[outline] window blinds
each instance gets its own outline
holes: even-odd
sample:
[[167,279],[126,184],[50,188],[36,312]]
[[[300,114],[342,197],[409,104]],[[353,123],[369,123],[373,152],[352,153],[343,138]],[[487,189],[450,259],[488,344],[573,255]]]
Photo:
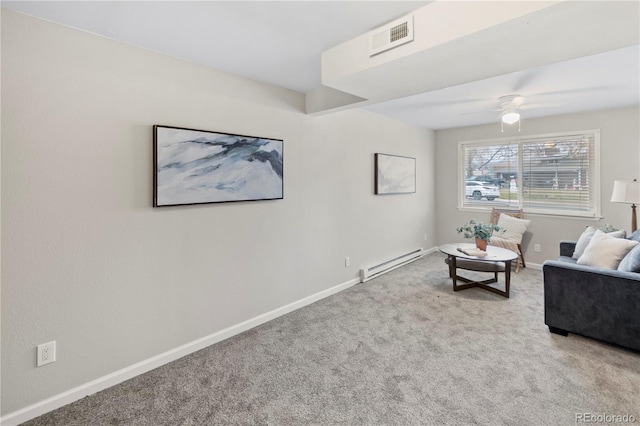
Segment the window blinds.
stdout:
[[[520,208],[541,213],[586,216],[596,216],[599,212],[599,188],[598,155],[599,131],[591,131],[526,137],[513,140],[506,140],[460,143],[461,207],[479,208],[498,206]],[[492,201],[470,197],[471,186],[470,182],[481,182],[489,186],[496,186],[500,191],[500,196]]]

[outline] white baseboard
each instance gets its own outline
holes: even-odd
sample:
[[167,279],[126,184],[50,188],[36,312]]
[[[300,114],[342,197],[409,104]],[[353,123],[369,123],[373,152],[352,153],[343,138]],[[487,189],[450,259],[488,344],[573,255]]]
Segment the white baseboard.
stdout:
[[542,264],[534,263],[527,262],[527,268],[537,270],[542,270]]
[[76,401],[87,396],[103,390],[142,374],[204,348],[303,307],[353,286],[359,282],[358,277],[348,281],[253,318],[147,359],[44,400],[8,414],[0,419],[0,425],[7,426],[14,426]]
[[423,253],[425,255],[433,253],[438,251],[439,250],[439,246],[436,246],[429,249],[425,249]]

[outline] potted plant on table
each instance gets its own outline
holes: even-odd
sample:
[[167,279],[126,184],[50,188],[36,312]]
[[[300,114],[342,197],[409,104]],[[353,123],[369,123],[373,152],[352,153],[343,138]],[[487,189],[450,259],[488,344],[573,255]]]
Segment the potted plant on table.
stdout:
[[481,250],[486,250],[486,247],[494,231],[500,231],[502,227],[489,223],[484,223],[475,219],[471,219],[469,222],[457,228],[456,229],[458,233],[463,233],[464,238],[475,238],[476,247]]

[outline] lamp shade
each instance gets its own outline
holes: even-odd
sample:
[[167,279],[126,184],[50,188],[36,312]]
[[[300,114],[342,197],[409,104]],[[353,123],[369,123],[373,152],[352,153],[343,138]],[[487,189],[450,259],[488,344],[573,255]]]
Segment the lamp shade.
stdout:
[[640,204],[640,182],[636,181],[629,181],[615,180],[612,194],[611,198],[611,202],[615,202],[633,204]]

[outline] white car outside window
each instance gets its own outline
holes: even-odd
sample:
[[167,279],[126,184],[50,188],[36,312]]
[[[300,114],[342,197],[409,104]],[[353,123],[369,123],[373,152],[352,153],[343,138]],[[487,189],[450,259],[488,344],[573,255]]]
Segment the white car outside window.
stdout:
[[495,186],[486,184],[486,183],[474,181],[466,181],[465,185],[465,189],[466,197],[471,198],[475,200],[480,200],[485,197],[488,201],[492,201],[495,199],[500,197],[500,193],[499,189]]

